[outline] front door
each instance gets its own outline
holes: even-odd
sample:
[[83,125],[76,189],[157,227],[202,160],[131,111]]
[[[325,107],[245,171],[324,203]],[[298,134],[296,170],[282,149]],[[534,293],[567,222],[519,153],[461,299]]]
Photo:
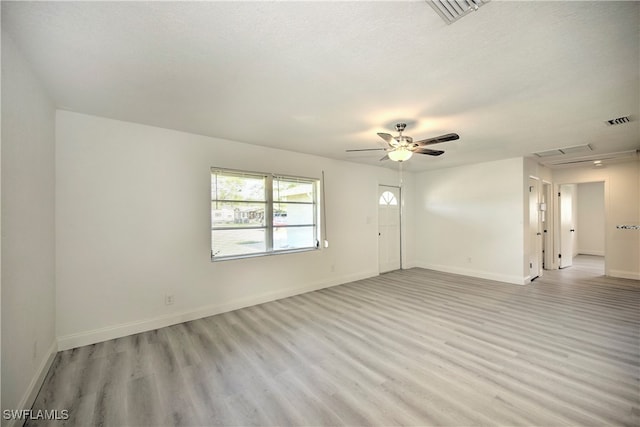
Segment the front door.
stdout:
[[379,272],[382,273],[390,271],[401,269],[401,238],[400,236],[401,224],[400,208],[401,210],[400,188],[396,187],[380,185],[378,194],[379,200],[379,213],[378,222],[379,244]]

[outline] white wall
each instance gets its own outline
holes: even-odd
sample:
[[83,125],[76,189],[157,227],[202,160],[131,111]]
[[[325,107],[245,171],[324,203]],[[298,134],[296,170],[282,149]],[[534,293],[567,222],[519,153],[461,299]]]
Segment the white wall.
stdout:
[[[57,330],[60,348],[68,348],[158,327],[378,274],[377,231],[377,190],[379,184],[398,185],[398,171],[344,162],[75,113],[58,111],[56,151],[57,273]],[[210,258],[210,166],[320,178],[324,169],[329,248],[317,251],[211,263]],[[175,295],[175,305],[164,305],[164,295],[169,292]],[[405,259],[405,266],[413,262]]]
[[415,253],[416,265],[420,267],[518,284],[523,284],[525,280],[524,267],[524,213],[523,158],[510,159],[424,172],[415,175],[415,219]]
[[2,307],[2,409],[22,409],[30,407],[56,350],[55,337],[55,256],[54,197],[55,189],[54,154],[55,112],[54,107],[9,36],[2,32],[2,180],[1,203]]
[[605,256],[605,220],[604,197],[604,182],[595,182],[593,183],[584,183],[577,185],[577,252],[580,254]]
[[605,209],[606,220],[605,227],[605,274],[616,277],[640,279],[640,233],[636,230],[629,230],[617,229],[615,225],[640,224],[640,159],[626,162],[609,164],[602,168],[586,167],[553,170],[554,184],[573,183],[580,183],[604,181]]

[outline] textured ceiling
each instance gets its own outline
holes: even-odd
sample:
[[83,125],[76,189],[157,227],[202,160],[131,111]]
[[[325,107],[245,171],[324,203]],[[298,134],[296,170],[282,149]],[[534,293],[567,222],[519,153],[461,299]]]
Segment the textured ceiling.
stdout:
[[[560,147],[590,144],[596,154],[640,149],[640,2],[508,2],[495,0],[449,26],[424,2],[2,2],[2,27],[23,51],[59,108],[277,148],[378,165],[382,153],[344,153],[345,149],[378,147],[376,132],[392,132],[397,121],[408,122],[407,135],[420,139],[456,131],[462,139],[432,147],[447,150],[443,157],[415,156],[406,165],[413,171],[519,156]],[[608,128],[604,120],[631,114],[634,122]]]

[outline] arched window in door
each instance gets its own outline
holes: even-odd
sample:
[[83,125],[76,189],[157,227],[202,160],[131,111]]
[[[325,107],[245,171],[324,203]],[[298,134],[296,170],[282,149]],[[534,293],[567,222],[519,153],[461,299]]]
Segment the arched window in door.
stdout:
[[388,191],[384,191],[380,197],[379,202],[380,205],[397,205],[398,203],[396,198],[394,194]]

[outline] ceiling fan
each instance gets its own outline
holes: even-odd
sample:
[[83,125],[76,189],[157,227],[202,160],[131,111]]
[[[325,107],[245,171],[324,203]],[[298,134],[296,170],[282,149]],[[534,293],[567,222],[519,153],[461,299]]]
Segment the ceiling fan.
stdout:
[[385,141],[387,146],[383,148],[361,149],[356,149],[346,150],[346,152],[371,151],[387,151],[386,155],[379,160],[381,161],[390,159],[394,161],[401,162],[408,160],[414,153],[435,156],[443,155],[444,151],[440,150],[433,150],[423,147],[430,145],[459,139],[459,135],[452,133],[447,134],[414,142],[412,138],[402,134],[406,127],[406,123],[398,123],[395,128],[398,132],[398,136],[393,136],[387,133],[377,133]]

